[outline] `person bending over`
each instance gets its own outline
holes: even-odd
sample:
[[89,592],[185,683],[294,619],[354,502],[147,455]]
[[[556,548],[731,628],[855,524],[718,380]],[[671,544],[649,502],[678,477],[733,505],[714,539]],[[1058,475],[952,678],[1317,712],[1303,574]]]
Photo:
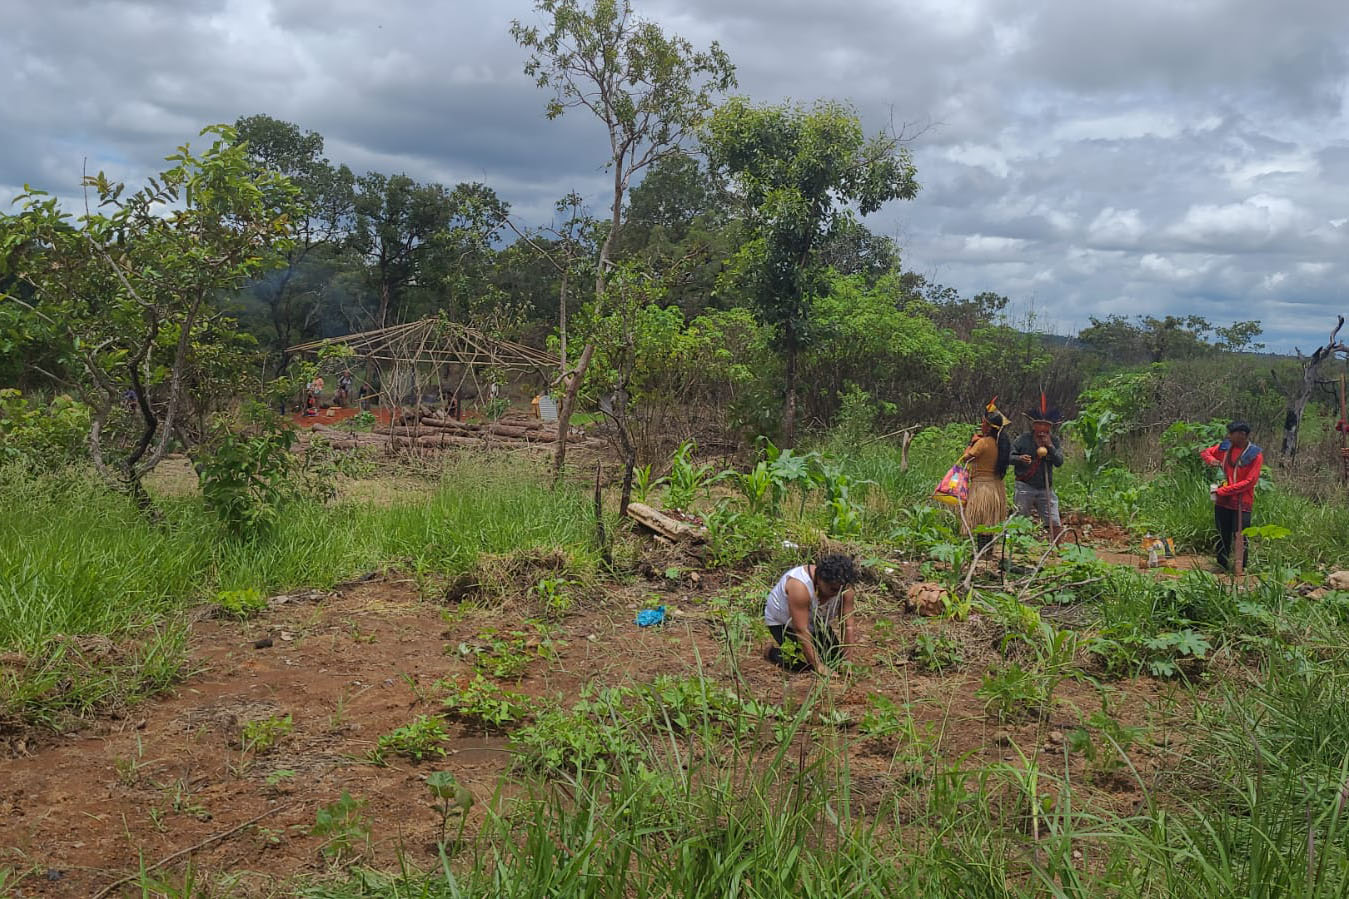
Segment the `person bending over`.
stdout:
[[[813,670],[820,674],[831,674],[833,666],[847,660],[855,639],[853,622],[854,592],[850,587],[857,581],[857,571],[851,558],[835,554],[822,557],[814,564],[798,566],[786,572],[768,594],[764,615],[765,622],[777,645],[768,651],[770,661],[796,671]],[[782,650],[790,643],[799,648],[800,659],[786,659]]]

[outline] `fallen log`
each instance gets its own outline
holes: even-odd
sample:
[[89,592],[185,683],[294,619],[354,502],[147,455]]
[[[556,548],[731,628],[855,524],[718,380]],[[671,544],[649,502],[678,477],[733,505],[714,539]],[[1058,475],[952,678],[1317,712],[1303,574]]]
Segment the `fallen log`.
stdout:
[[533,418],[516,416],[507,416],[498,420],[497,424],[523,428],[527,430],[538,430],[544,428],[544,424],[541,420]]
[[423,416],[420,420],[421,424],[430,427],[459,431],[476,431],[481,428],[477,423],[463,422],[454,419],[431,416]]
[[699,543],[707,538],[703,530],[685,522],[679,521],[656,510],[642,503],[630,502],[627,509],[627,515],[644,527],[669,540],[676,541],[686,540]]
[[402,449],[414,449],[482,448],[485,444],[477,438],[462,437],[446,434],[437,434],[418,437],[393,436],[390,441],[391,446]]

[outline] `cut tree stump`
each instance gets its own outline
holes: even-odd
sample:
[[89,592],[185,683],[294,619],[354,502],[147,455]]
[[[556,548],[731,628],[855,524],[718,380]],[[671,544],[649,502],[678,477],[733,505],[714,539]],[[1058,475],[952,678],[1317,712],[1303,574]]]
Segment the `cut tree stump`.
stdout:
[[627,515],[644,527],[667,539],[677,542],[686,540],[694,542],[703,542],[707,537],[703,530],[687,523],[677,520],[641,503],[630,502],[627,509]]

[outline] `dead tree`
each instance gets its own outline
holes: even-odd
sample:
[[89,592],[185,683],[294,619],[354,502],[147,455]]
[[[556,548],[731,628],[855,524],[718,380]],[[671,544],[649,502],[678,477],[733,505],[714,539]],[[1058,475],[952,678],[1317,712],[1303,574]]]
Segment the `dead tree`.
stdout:
[[1295,461],[1298,446],[1299,429],[1305,408],[1318,387],[1333,383],[1329,380],[1320,378],[1318,372],[1322,363],[1339,355],[1349,356],[1349,346],[1337,337],[1345,321],[1344,315],[1339,315],[1334,329],[1325,345],[1317,348],[1310,357],[1303,355],[1300,349],[1294,348],[1302,367],[1301,380],[1289,389],[1280,456],[1286,465]]

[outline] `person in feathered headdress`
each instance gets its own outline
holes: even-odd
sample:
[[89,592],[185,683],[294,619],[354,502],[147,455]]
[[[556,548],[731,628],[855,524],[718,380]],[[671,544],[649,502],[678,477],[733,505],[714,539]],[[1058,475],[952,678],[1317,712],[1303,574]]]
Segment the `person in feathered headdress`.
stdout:
[[[995,396],[985,407],[980,431],[974,435],[961,461],[970,465],[970,488],[963,512],[963,526],[968,534],[981,526],[1001,525],[1008,513],[1004,480],[1011,456],[1011,440],[1007,431],[1008,419],[997,409]],[[981,546],[991,540],[991,535],[984,534],[977,537]]]
[[1059,505],[1053,486],[1053,470],[1063,465],[1064,457],[1059,437],[1053,433],[1053,428],[1061,419],[1057,409],[1051,408],[1043,391],[1038,408],[1025,412],[1031,423],[1031,430],[1020,435],[1012,449],[1012,461],[1015,471],[1014,501],[1018,513],[1028,518],[1038,516],[1043,526],[1047,527],[1052,541],[1057,541],[1061,532]]

